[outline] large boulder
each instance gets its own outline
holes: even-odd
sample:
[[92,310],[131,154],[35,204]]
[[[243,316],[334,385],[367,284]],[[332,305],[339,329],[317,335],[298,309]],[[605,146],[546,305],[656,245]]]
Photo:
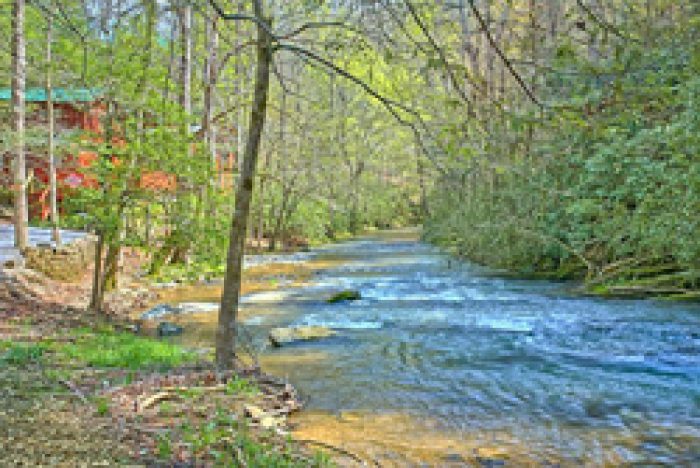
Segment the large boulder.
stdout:
[[318,326],[302,326],[298,327],[275,328],[270,331],[269,338],[272,344],[278,347],[298,341],[306,341],[317,340],[330,337],[335,336],[336,332],[326,327]]
[[361,299],[361,295],[359,291],[353,290],[345,290],[336,293],[331,296],[327,301],[329,303],[335,303],[345,301],[352,301]]

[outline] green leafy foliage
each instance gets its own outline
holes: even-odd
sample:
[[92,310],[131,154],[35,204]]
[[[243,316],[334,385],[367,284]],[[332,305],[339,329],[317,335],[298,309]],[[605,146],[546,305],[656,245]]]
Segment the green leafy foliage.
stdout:
[[225,391],[227,395],[235,395],[239,394],[244,395],[254,395],[260,392],[258,388],[249,381],[249,380],[235,376],[226,385]]
[[[700,95],[700,81],[693,66],[698,32],[691,20],[681,24],[661,24],[653,29],[654,41],[619,43],[609,55],[593,59],[579,48],[566,41],[559,45],[549,71],[541,78],[549,84],[543,93],[550,98],[550,107],[535,119],[527,118],[529,104],[517,107],[509,123],[491,122],[491,134],[511,143],[506,145],[494,139],[487,144],[489,160],[470,160],[445,177],[440,185],[452,188],[435,190],[431,196],[432,215],[426,224],[426,238],[484,264],[528,274],[613,279],[621,272],[606,267],[622,262],[640,262],[648,266],[673,263],[678,270],[696,271],[700,265],[700,237],[696,236],[700,225],[700,159],[700,119],[697,112]],[[685,282],[678,288],[698,288],[700,283]],[[462,135],[454,132],[450,137],[458,142]],[[506,170],[494,170],[494,161]]]

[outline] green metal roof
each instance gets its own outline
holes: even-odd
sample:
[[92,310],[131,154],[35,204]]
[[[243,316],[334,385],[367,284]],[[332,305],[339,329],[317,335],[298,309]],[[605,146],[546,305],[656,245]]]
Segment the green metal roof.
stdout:
[[[57,103],[74,102],[94,102],[100,95],[99,90],[79,88],[74,89],[54,88],[52,91],[52,101]],[[46,88],[27,88],[25,94],[25,102],[46,102]],[[0,88],[0,101],[11,99],[11,88]]]

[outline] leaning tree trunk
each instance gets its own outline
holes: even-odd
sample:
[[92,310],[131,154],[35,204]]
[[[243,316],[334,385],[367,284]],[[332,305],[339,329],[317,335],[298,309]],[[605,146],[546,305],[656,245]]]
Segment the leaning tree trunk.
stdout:
[[[178,11],[180,27],[181,54],[180,59],[180,92],[179,101],[182,113],[181,132],[181,137],[187,144],[187,154],[189,159],[193,159],[193,149],[190,139],[191,134],[190,129],[192,109],[191,89],[192,71],[192,6],[185,1]],[[190,196],[194,189],[191,178],[178,179],[176,195],[178,210],[174,215],[178,216],[188,216],[195,211]],[[186,263],[191,241],[180,223],[175,228],[171,235],[176,245],[174,253],[170,260],[174,263]]]
[[[216,342],[216,363],[219,368],[231,368],[234,364],[238,309],[241,285],[242,262],[244,253],[245,239],[254,184],[254,179],[259,151],[261,136],[265,122],[271,63],[272,59],[272,47],[271,38],[262,26],[257,25],[257,68],[255,81],[254,96],[240,182],[236,190],[235,211],[231,226],[226,271],[219,315]],[[255,0],[254,5],[255,15],[266,24],[270,24],[269,20],[263,20],[261,1]]]
[[13,4],[12,22],[13,26],[12,53],[13,58],[12,95],[13,129],[15,133],[16,158],[14,168],[14,190],[15,218],[14,222],[15,236],[15,246],[22,252],[28,245],[28,215],[26,177],[26,167],[24,147],[25,109],[25,43],[24,30],[25,0],[15,0]]

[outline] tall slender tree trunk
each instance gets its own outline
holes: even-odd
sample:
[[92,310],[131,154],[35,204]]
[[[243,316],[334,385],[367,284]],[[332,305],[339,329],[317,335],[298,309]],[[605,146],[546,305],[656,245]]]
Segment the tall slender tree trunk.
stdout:
[[177,17],[171,21],[170,34],[168,42],[169,57],[168,66],[168,71],[165,77],[164,83],[163,98],[164,103],[170,98],[170,82],[177,82],[176,66],[175,65],[175,43],[177,27]]
[[[271,204],[272,219],[274,223],[270,228],[270,236],[268,246],[270,253],[276,249],[276,243],[280,232],[283,213],[285,209],[288,197],[285,192],[286,182],[286,144],[285,140],[287,101],[286,90],[283,88],[281,92],[281,100],[279,120],[278,155],[277,162],[277,166],[279,170],[281,182],[281,197],[279,209],[276,213]],[[284,71],[284,63],[279,63],[281,73]]]
[[208,148],[211,160],[212,173],[211,182],[212,189],[215,187],[217,178],[217,159],[216,134],[213,121],[212,121],[215,102],[215,89],[217,78],[217,70],[216,55],[218,44],[218,33],[216,19],[205,19],[206,38],[208,53],[204,71],[204,97],[203,128],[205,128],[205,142]]
[[[243,132],[244,106],[242,102],[243,88],[242,84],[243,80],[242,76],[243,68],[241,65],[241,58],[242,52],[238,52],[234,65],[234,73],[235,77],[234,84],[234,94],[238,100],[238,110],[235,124],[236,134],[235,170],[237,170],[239,177],[243,166]],[[234,23],[234,32],[236,39],[236,47],[239,48],[241,41],[241,27],[238,21]],[[236,187],[236,178],[232,175],[232,186]],[[234,166],[230,169],[234,172]]]
[[[181,120],[180,137],[186,144],[186,153],[190,158],[194,155],[190,139],[190,129],[192,109],[191,105],[192,49],[192,7],[187,0],[183,0],[178,9],[178,18],[180,29],[180,88],[179,99]],[[174,216],[192,216],[199,209],[192,204],[195,203],[190,195],[195,192],[191,179],[182,177],[178,179]],[[175,227],[171,234],[175,246],[173,255],[169,257],[165,251],[163,258],[169,258],[172,263],[186,263],[191,241],[187,235],[187,230],[180,224],[175,223]],[[164,247],[169,244],[166,240]]]
[[[191,35],[192,13],[192,7],[186,1],[181,8],[180,13],[180,19],[181,59],[180,63],[181,69],[181,88],[180,103],[185,116],[185,120],[189,123],[189,117],[191,113],[191,67],[192,45]],[[187,125],[185,131],[189,133],[189,125]]]
[[[253,194],[254,180],[262,133],[265,122],[272,56],[272,47],[271,38],[261,25],[257,25],[257,67],[254,92],[254,97],[240,183],[236,189],[235,211],[231,226],[226,271],[219,315],[216,343],[216,363],[219,368],[231,368],[234,364],[238,309],[241,284],[242,263],[244,252],[246,231],[250,210],[251,199]],[[270,21],[263,17],[262,0],[253,0],[254,12],[257,17],[269,25]]]
[[15,214],[14,219],[15,245],[21,252],[28,246],[28,214],[26,176],[26,167],[24,142],[25,116],[25,77],[26,70],[24,25],[25,9],[25,0],[15,0],[12,9],[13,36],[12,43],[13,68],[12,83],[12,97],[13,129],[15,133],[15,144],[16,152],[14,168],[14,196]]
[[[494,49],[493,49],[486,40],[484,45],[486,54],[486,88],[489,99],[493,100],[494,96],[495,82],[495,61],[496,57]],[[491,3],[491,0],[485,0],[485,14],[487,27],[491,30],[493,22],[493,15]],[[486,32],[482,37],[486,38]]]
[[59,217],[57,203],[56,162],[54,148],[54,115],[52,89],[52,33],[53,19],[49,16],[47,20],[46,53],[46,86],[47,108],[48,134],[49,185],[50,185],[50,212],[52,228],[52,237],[57,247],[61,246],[61,237],[59,227]]
[[425,167],[422,158],[422,154],[416,135],[414,145],[414,149],[416,160],[416,167],[420,192],[419,213],[421,222],[425,222],[428,215],[428,204],[427,190],[425,176]]

